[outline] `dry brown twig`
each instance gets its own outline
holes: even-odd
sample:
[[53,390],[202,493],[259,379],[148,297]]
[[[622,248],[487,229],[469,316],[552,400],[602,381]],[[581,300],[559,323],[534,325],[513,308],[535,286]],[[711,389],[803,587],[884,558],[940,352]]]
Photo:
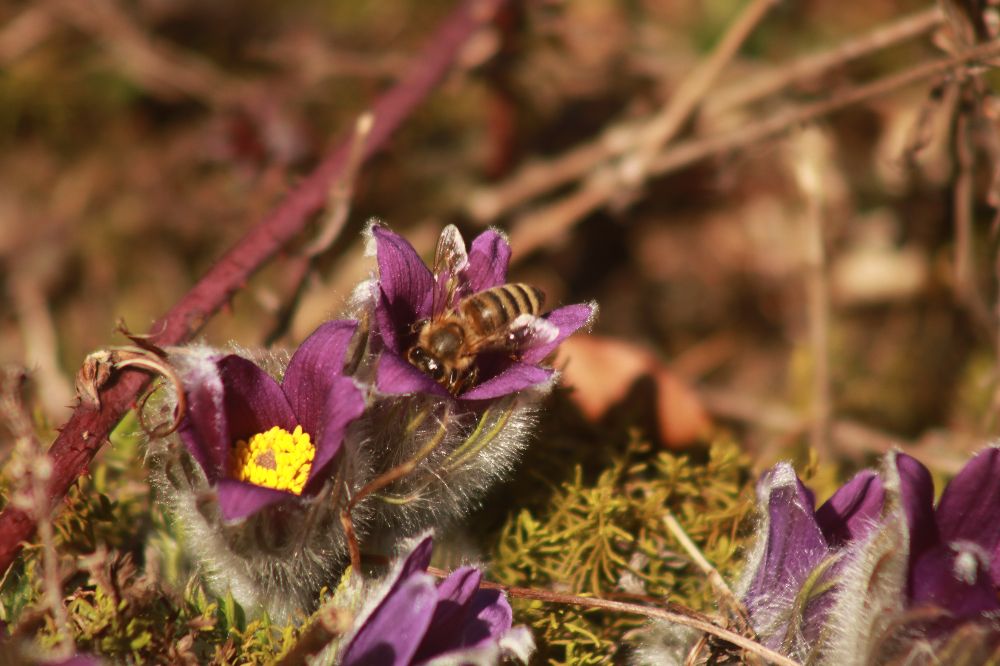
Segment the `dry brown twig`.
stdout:
[[830,307],[824,228],[824,204],[825,196],[824,171],[830,158],[826,155],[828,142],[818,128],[809,127],[793,138],[792,170],[806,204],[804,219],[806,236],[804,264],[808,311],[808,326],[812,361],[813,397],[810,424],[810,438],[812,447],[822,461],[830,461],[833,453],[829,436],[832,412],[829,347]]
[[707,633],[772,663],[782,666],[799,666],[798,662],[787,657],[735,632],[716,625],[709,617],[678,605],[666,603],[665,608],[655,607],[600,598],[558,593],[540,589],[505,586],[497,583],[483,582],[480,587],[491,589],[499,589],[514,597],[558,604],[572,605],[638,615],[688,627]]
[[316,259],[328,250],[340,235],[349,217],[357,174],[361,166],[364,149],[374,121],[372,114],[366,113],[360,116],[355,124],[351,151],[343,174],[331,186],[328,195],[327,211],[317,235],[303,250],[300,254],[291,260],[286,270],[291,277],[289,281],[293,286],[289,297],[285,299],[284,304],[276,313],[274,325],[264,338],[264,347],[270,347],[287,332],[299,304]]
[[827,50],[806,56],[757,76],[753,76],[744,81],[723,87],[706,99],[704,113],[714,115],[737,107],[754,103],[791,87],[811,82],[831,71],[878,51],[925,34],[942,24],[944,17],[939,7],[935,6],[877,27],[862,35],[851,38]]
[[[611,125],[592,141],[583,143],[552,159],[531,162],[501,184],[478,190],[469,198],[467,213],[476,221],[484,225],[492,222],[502,215],[556,188],[584,177],[605,161],[617,157],[635,144],[635,137],[644,125],[643,121],[630,120]],[[876,51],[923,34],[941,23],[943,18],[939,9],[935,8],[911,15],[877,28],[862,36],[846,41],[831,49],[802,58],[767,75],[714,92],[704,100],[704,112],[713,113],[740,104],[748,104],[774,94],[789,86],[810,81],[828,71]]]
[[[862,102],[881,96],[921,81],[940,76],[953,69],[1000,54],[1000,39],[955,56],[935,60],[843,91],[830,98],[794,107],[721,135],[684,141],[669,146],[659,154],[650,166],[650,176],[664,176],[713,156],[737,150],[784,133],[791,129]],[[518,218],[511,226],[510,239],[514,256],[523,257],[542,246],[553,244],[573,225],[585,216],[614,200],[621,187],[608,171],[598,171],[578,190],[546,207]]]
[[663,520],[665,526],[679,543],[694,563],[703,573],[718,596],[721,606],[727,610],[727,614],[741,625],[738,629],[742,631],[750,627],[747,610],[742,603],[736,596],[715,567],[711,564],[700,550],[694,543],[669,509],[665,509]]
[[146,33],[114,0],[94,0],[84,3],[73,0],[46,0],[44,6],[54,17],[67,22],[95,37],[105,45],[116,66],[129,77],[152,94],[168,99],[191,97],[209,105],[215,105],[227,100],[234,87],[234,82],[206,60]]
[[709,56],[690,72],[681,82],[665,109],[650,120],[638,134],[633,145],[625,154],[620,165],[622,181],[631,188],[639,187],[646,179],[650,165],[662,148],[674,138],[716,81],[726,65],[735,57],[739,50],[769,10],[778,3],[774,0],[751,0],[729,27]]
[[67,657],[72,653],[73,645],[67,613],[63,600],[59,562],[51,516],[55,505],[47,495],[47,484],[52,475],[52,462],[37,437],[29,411],[22,399],[23,382],[26,378],[23,369],[6,367],[0,376],[0,415],[12,434],[14,441],[13,459],[9,467],[12,478],[20,480],[10,494],[10,504],[31,515],[36,521],[42,556],[42,584],[45,602],[52,614],[59,642],[58,655]]

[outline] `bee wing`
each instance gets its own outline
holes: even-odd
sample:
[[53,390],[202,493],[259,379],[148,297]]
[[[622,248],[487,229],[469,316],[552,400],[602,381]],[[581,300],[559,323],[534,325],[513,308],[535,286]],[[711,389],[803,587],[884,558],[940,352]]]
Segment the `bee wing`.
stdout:
[[435,316],[452,307],[456,290],[458,286],[456,276],[468,266],[468,257],[463,238],[455,225],[448,225],[441,232],[436,248],[432,270],[435,280],[435,290],[433,299],[432,312]]
[[518,316],[508,325],[490,335],[477,340],[475,344],[470,346],[469,353],[477,353],[490,350],[505,350],[515,351],[521,349],[530,344],[543,344],[555,340],[559,333],[559,329],[545,319],[534,315],[525,313]]

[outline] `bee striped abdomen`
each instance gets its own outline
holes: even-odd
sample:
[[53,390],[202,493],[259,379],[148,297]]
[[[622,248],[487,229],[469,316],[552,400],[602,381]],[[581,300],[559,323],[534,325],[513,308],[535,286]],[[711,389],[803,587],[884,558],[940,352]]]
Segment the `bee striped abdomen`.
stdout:
[[480,335],[487,335],[499,330],[522,314],[539,315],[545,296],[539,289],[522,283],[513,283],[499,286],[474,294],[463,301],[460,306],[461,316],[472,325]]

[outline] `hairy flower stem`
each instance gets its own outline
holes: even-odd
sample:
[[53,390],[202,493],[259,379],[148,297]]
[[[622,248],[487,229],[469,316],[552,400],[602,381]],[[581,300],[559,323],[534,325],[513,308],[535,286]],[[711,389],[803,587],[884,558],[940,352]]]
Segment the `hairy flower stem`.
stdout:
[[[446,405],[440,422],[440,426],[436,434],[432,437],[408,460],[376,477],[359,490],[343,510],[341,516],[341,523],[345,529],[351,558],[352,571],[359,575],[361,571],[361,555],[351,513],[358,503],[369,496],[385,488],[394,482],[412,473],[420,463],[428,457],[441,443],[447,433],[448,419],[451,410],[450,405]],[[413,425],[414,429],[424,419],[427,411],[418,416]]]
[[[325,204],[331,186],[348,164],[355,136],[339,144],[313,172],[235,246],[165,315],[153,325],[151,342],[160,346],[179,344],[190,339],[238,291],[243,288],[252,275],[305,228],[312,215]],[[439,84],[459,57],[463,47],[507,0],[468,0],[460,5],[440,26],[400,81],[376,102],[373,108],[375,123],[365,143],[363,160],[383,147],[395,131]],[[101,393],[101,406],[97,409],[80,405],[64,425],[49,452],[53,462],[53,473],[45,492],[55,506],[99,449],[112,429],[134,404],[138,395],[149,385],[150,378],[141,371],[125,371]],[[9,505],[0,515],[0,571],[7,569],[36,528],[35,520],[29,512]]]

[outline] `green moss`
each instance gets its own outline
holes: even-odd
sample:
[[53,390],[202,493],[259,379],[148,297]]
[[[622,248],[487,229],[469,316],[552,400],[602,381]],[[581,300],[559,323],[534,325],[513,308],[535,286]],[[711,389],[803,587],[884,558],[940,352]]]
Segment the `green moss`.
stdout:
[[[668,600],[700,609],[714,608],[714,600],[703,575],[690,564],[662,522],[667,508],[674,513],[688,534],[725,577],[733,577],[745,535],[740,528],[752,507],[748,459],[733,442],[719,438],[706,452],[678,455],[656,451],[634,435],[625,452],[592,483],[585,482],[582,468],[578,465],[572,478],[555,489],[547,508],[540,510],[523,509],[508,519],[494,554],[491,575],[510,586],[543,588],[578,594],[652,602]],[[645,623],[642,617],[515,600],[516,617],[534,627],[542,657],[552,664],[598,664],[612,657],[626,632]]]

